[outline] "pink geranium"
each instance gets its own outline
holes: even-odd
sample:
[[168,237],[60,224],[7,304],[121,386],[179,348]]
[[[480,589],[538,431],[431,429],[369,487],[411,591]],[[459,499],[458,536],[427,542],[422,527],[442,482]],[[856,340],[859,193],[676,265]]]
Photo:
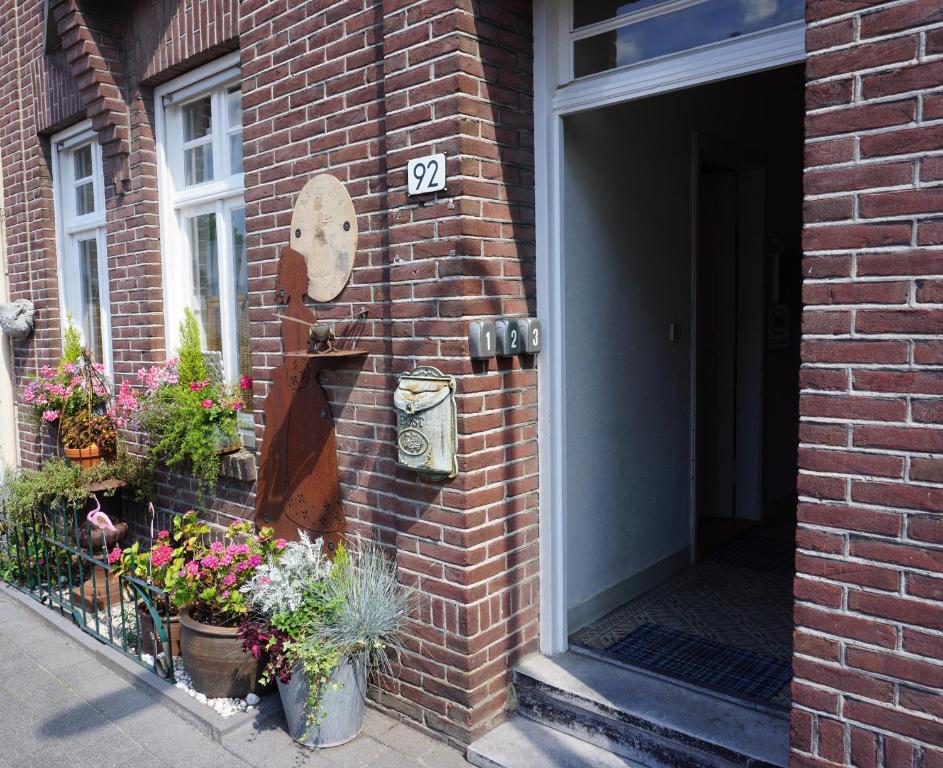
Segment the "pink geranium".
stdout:
[[43,421],[50,423],[54,422],[59,419],[60,415],[60,411],[53,409],[48,409],[43,411],[41,417]]
[[201,401],[201,403],[202,407],[208,409],[212,408],[214,404],[212,400],[208,398]]
[[209,554],[202,558],[200,563],[204,568],[213,569],[217,567],[219,563],[219,560],[217,556],[213,554]]
[[119,546],[115,546],[107,555],[107,561],[110,566],[120,561],[122,556],[122,551]]

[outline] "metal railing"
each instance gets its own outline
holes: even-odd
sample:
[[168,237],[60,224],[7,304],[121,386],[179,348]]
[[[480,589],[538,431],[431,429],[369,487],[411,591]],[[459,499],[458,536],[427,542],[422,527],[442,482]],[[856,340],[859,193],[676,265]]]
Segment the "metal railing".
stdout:
[[29,520],[8,521],[0,514],[0,578],[26,594],[71,618],[82,630],[119,651],[164,678],[174,681],[173,655],[169,639],[172,635],[170,596],[160,588],[128,574],[116,574],[108,562],[109,537],[107,531],[91,524],[77,507],[61,506],[34,513]]

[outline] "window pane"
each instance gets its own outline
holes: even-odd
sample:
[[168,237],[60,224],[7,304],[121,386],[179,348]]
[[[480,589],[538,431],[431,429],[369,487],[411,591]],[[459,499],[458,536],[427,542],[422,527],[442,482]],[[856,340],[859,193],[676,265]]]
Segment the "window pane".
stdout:
[[222,351],[218,257],[216,218],[214,212],[188,217],[187,226],[189,241],[193,294],[191,305],[201,325],[206,351]]
[[91,145],[85,145],[72,151],[73,163],[73,178],[75,182],[93,175],[92,162],[92,149]]
[[[238,335],[238,357],[237,366],[239,375],[251,375],[252,369],[250,345],[248,275],[245,244],[245,210],[241,208],[232,210],[231,215],[231,233],[233,248],[233,272],[235,288],[235,316]],[[251,400],[251,393],[243,393]]]
[[81,325],[85,343],[91,352],[94,359],[98,362],[103,362],[102,349],[101,310],[97,241],[94,237],[78,241],[78,253],[80,278],[82,290]]
[[186,149],[184,153],[185,175],[185,185],[189,186],[213,179],[214,174],[213,163],[212,145],[208,143]]
[[76,215],[80,216],[94,212],[95,208],[94,193],[94,183],[90,181],[75,187],[75,203]]
[[804,0],[717,0],[703,3],[679,11],[652,18],[615,30],[574,42],[574,76],[580,77],[739,36],[803,18]]
[[237,127],[241,128],[242,124],[241,91],[239,85],[230,89],[227,94],[227,126],[231,129]]
[[628,14],[646,8],[666,2],[666,0],[573,0],[573,25],[574,29]]
[[229,134],[230,170],[230,174],[243,173],[243,163],[242,140],[241,132]]
[[209,135],[212,127],[212,118],[211,97],[207,96],[201,99],[189,103],[183,106],[184,130],[184,141],[188,142]]

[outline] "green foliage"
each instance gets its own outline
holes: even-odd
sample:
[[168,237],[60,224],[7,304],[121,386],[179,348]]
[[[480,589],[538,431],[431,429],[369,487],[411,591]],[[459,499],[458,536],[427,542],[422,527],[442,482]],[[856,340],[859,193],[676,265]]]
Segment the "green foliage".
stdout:
[[148,452],[153,461],[161,463],[170,468],[184,467],[198,480],[201,494],[214,485],[219,475],[221,459],[218,451],[220,447],[238,443],[237,414],[232,402],[228,401],[218,385],[210,384],[200,389],[171,385],[162,386],[144,401],[139,416],[139,423],[148,436]]
[[180,325],[180,346],[178,352],[178,368],[179,382],[182,387],[186,387],[195,382],[205,382],[209,377],[203,353],[199,324],[196,316],[190,308],[186,308],[184,317]]
[[173,593],[181,582],[181,572],[194,557],[203,537],[210,532],[209,526],[199,520],[196,511],[191,510],[183,515],[175,515],[171,531],[160,531],[154,544],[148,550],[142,550],[139,541],[122,550],[117,548],[109,554],[109,560],[113,565],[113,571],[118,575],[126,573]]
[[[4,483],[0,504],[3,515],[7,522],[14,525],[31,521],[35,515],[44,513],[47,509],[62,505],[69,507],[82,507],[89,498],[88,486],[108,480],[121,480],[140,497],[151,491],[151,479],[146,467],[140,460],[125,451],[119,451],[114,461],[104,461],[88,469],[83,469],[77,464],[58,458],[49,458],[39,470],[22,470],[12,474]],[[113,495],[113,491],[103,491],[103,495]]]
[[[321,559],[310,555],[311,544],[304,536],[301,541],[288,543],[279,562],[261,567],[256,577],[244,587],[270,629],[257,622],[252,638],[268,637],[269,649],[281,648],[274,663],[265,669],[267,677],[276,674],[282,679],[294,663],[300,662],[309,683],[307,710],[310,726],[320,721],[324,715],[322,700],[334,670],[346,659],[364,655],[371,666],[387,665],[389,649],[398,649],[402,632],[410,610],[411,596],[397,581],[395,571],[378,546],[358,541],[352,552],[340,545],[329,570],[324,569]],[[319,538],[312,546],[319,551],[324,544]]]
[[63,354],[61,362],[61,366],[72,365],[77,364],[82,357],[82,347],[80,334],[74,322],[72,315],[68,313],[66,327],[63,338]]

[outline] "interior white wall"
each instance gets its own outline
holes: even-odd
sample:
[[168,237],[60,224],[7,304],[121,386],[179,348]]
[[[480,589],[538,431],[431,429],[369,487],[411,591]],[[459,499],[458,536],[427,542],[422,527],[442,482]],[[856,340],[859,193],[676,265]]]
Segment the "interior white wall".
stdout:
[[[747,149],[765,130],[765,90],[771,86],[760,75],[569,116],[564,127],[564,270],[566,313],[566,538],[567,604],[569,612],[691,545],[691,414],[692,134],[701,131]],[[677,341],[669,340],[669,324],[678,323]]]

